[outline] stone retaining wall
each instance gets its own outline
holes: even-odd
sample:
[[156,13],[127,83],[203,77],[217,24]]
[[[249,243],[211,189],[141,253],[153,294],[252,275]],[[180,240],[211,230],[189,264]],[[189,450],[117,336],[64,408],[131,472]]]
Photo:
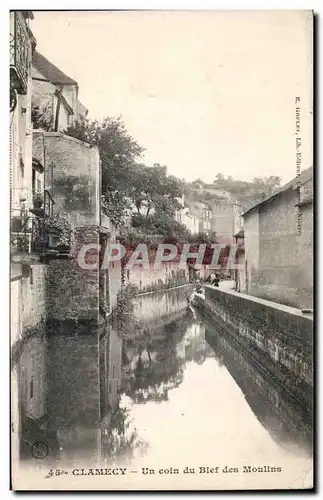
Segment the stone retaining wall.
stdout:
[[280,307],[274,304],[270,305],[264,301],[225,292],[218,289],[206,287],[206,299],[204,305],[204,311],[208,315],[247,352],[273,377],[278,380],[287,390],[311,406],[312,400],[313,372],[312,368],[313,356],[313,319],[309,318]]

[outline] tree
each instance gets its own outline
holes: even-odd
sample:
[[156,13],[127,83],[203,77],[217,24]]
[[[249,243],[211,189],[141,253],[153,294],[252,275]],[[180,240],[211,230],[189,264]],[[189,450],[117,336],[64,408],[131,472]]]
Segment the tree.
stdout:
[[[124,370],[126,375],[124,380],[126,393],[133,401],[142,403],[150,401],[161,402],[167,400],[169,390],[178,387],[183,381],[183,368],[185,361],[178,357],[176,347],[178,343],[182,338],[191,322],[191,315],[184,315],[180,320],[163,325],[164,339],[154,339],[149,332],[144,332],[131,341],[131,348],[137,354],[135,367],[133,363],[134,359],[129,363],[132,365],[131,371]],[[145,363],[142,359],[143,352],[147,352],[148,358]]]
[[215,178],[214,183],[218,183],[224,180],[225,178],[223,174],[222,173],[218,173]]
[[144,214],[147,219],[152,209],[158,212],[168,213],[169,217],[173,217],[175,212],[180,206],[176,199],[182,196],[182,183],[176,177],[167,175],[167,167],[159,164],[154,164],[152,168],[142,164],[136,167],[132,181],[132,190],[131,197],[136,207],[139,214]]
[[137,167],[137,163],[141,156],[144,150],[133,138],[127,131],[121,118],[112,118],[106,117],[101,124],[96,120],[83,119],[68,128],[65,133],[99,149],[101,164],[102,188],[102,194],[104,198],[103,208],[112,221],[116,226],[121,225],[128,208],[133,189],[133,180]]

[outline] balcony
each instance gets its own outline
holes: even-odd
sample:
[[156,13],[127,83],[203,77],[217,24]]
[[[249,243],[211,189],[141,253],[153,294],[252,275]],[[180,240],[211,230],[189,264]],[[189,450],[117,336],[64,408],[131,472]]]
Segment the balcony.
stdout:
[[30,54],[31,48],[28,30],[24,15],[20,12],[10,12],[10,77],[13,88],[20,94],[27,94],[28,77],[30,62]]
[[44,190],[43,202],[41,202],[38,206],[34,199],[34,207],[28,210],[37,217],[43,218],[47,216],[48,217],[53,215],[53,210],[55,202],[52,197],[49,191],[48,190]]
[[64,240],[62,245],[59,231],[54,232],[50,231],[50,220],[54,218],[53,213],[54,201],[49,191],[44,190],[43,201],[38,207],[34,200],[34,208],[28,210],[23,207],[20,209],[13,209],[11,212],[10,224],[11,228],[10,234],[11,246],[11,252],[12,256],[17,255],[21,257],[32,254],[44,254],[48,252],[57,253],[67,253],[69,250],[70,242]]

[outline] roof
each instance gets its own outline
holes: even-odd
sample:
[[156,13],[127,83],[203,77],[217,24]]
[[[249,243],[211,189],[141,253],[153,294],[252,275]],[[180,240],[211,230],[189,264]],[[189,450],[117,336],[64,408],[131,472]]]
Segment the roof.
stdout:
[[313,194],[310,193],[306,195],[295,205],[298,206],[302,206],[310,204],[314,203],[313,202]]
[[73,79],[68,76],[64,73],[44,56],[35,50],[33,56],[33,63],[35,66],[46,78],[48,80],[54,84],[59,85],[73,85],[78,86],[78,83]]
[[243,217],[255,209],[264,204],[270,201],[290,189],[296,189],[299,184],[304,184],[308,181],[313,177],[313,167],[309,167],[308,169],[302,171],[300,175],[294,178],[286,184],[271,195],[267,197],[251,207],[242,214]]
[[241,229],[235,234],[234,233],[234,237],[239,238],[243,238],[244,236],[244,231],[245,230]]

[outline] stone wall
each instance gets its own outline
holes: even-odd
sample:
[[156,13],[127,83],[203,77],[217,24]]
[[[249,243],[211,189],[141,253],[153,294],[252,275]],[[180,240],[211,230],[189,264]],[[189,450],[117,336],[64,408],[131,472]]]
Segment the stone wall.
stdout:
[[299,277],[299,287],[302,292],[299,302],[299,306],[302,308],[313,308],[313,250],[314,246],[313,239],[313,207],[311,203],[302,207],[302,216],[301,233],[298,237],[299,244],[298,249]]
[[10,284],[11,292],[10,304],[11,308],[11,345],[18,341],[27,330],[32,328],[36,328],[42,321],[46,320],[47,313],[46,310],[45,284],[47,273],[47,266],[39,264],[32,264],[24,265],[25,269],[24,274],[21,273],[17,274]]
[[134,306],[133,315],[134,324],[139,325],[142,331],[145,329],[155,329],[160,326],[164,325],[181,317],[187,308],[188,303],[187,299],[192,292],[193,285],[188,285],[169,290],[164,290],[157,293],[147,293],[136,296],[133,301]]
[[96,148],[71,137],[55,132],[36,132],[34,134],[34,155],[41,163],[46,165],[45,172],[45,188],[50,191],[55,201],[55,212],[59,212],[68,218],[74,227],[80,227],[88,225],[100,225],[100,179],[99,152]]
[[152,266],[147,270],[143,266],[137,265],[126,271],[126,282],[135,286],[138,287],[139,292],[147,292],[170,288],[186,284],[190,282],[190,276],[189,269],[179,269],[178,264],[166,263],[162,263],[159,269]]
[[76,460],[96,463],[98,452],[100,413],[99,353],[99,347],[97,335],[89,335],[69,337],[65,335],[52,335],[48,342],[47,359],[48,377],[46,381],[47,387],[47,404],[48,426],[50,433],[57,438],[51,447],[51,456],[55,451],[60,454],[60,459],[68,464],[78,462]]
[[259,268],[259,215],[257,210],[249,213],[247,217],[244,218],[244,233],[245,237],[244,240],[245,248],[246,270],[246,288],[247,292],[251,293],[257,281],[257,275]]
[[312,363],[313,359],[313,320],[286,306],[277,306],[267,301],[233,293],[227,293],[218,289],[206,287],[206,298],[204,310],[206,314],[210,315],[214,321],[246,351],[255,358],[260,365],[276,379],[290,392],[310,405],[312,404],[312,395],[311,390],[313,383]]
[[313,283],[312,269],[313,265],[313,212],[312,203],[302,208],[301,234],[298,233],[298,210],[297,205],[298,199],[297,190],[289,189],[246,215],[244,221],[247,279],[247,290],[251,295],[278,302],[300,308],[312,307]]
[[46,299],[48,318],[49,322],[54,321],[72,321],[82,323],[91,323],[96,324],[100,323],[99,310],[99,266],[95,269],[83,269],[78,263],[77,258],[78,252],[82,246],[91,243],[99,246],[99,233],[96,227],[85,227],[75,229],[73,251],[75,258],[66,260],[56,259],[50,260],[48,264],[48,278],[46,284]]
[[20,410],[24,416],[37,420],[43,417],[46,412],[46,386],[45,382],[46,378],[46,339],[44,334],[38,333],[37,335],[33,335],[25,339],[21,348],[21,352],[18,364],[18,380],[19,388]]
[[236,211],[236,206],[230,201],[226,200],[222,200],[216,203],[212,202],[212,219],[211,230],[217,232],[220,243],[228,243],[228,244],[233,242],[233,236],[240,228]]
[[30,265],[30,273],[29,278],[22,278],[21,282],[22,294],[23,323],[24,327],[32,327],[46,319],[46,308],[45,285],[47,270],[46,265],[39,264]]

